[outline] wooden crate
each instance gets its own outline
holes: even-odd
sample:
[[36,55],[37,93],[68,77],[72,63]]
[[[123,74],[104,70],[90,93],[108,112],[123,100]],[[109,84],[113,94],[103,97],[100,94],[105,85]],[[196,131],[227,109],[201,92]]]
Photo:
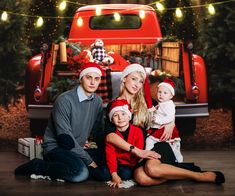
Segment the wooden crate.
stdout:
[[179,77],[180,58],[180,43],[178,42],[164,42],[163,41],[161,50],[157,49],[156,50],[156,58],[160,60],[161,64],[161,70],[171,74],[176,77]]

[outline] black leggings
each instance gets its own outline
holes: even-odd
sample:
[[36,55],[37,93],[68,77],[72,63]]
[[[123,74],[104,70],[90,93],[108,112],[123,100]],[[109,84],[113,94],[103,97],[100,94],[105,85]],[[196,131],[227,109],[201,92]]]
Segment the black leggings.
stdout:
[[[171,147],[170,146],[167,142],[157,142],[152,149],[152,151],[154,151],[161,155],[161,158],[159,160],[163,163],[175,166],[181,168],[197,172],[199,172],[201,171],[200,167],[196,166],[195,164],[190,162],[191,163],[180,163],[176,162],[176,158],[173,152]],[[137,166],[137,167],[142,166],[144,166],[147,160],[148,159],[144,159],[144,160],[140,162]]]

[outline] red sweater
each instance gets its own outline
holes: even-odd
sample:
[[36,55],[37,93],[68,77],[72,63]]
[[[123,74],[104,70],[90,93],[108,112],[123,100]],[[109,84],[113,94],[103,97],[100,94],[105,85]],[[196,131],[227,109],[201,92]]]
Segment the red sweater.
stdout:
[[[121,164],[129,165],[130,167],[134,167],[137,163],[139,160],[140,159],[131,153],[123,150],[106,141],[106,158],[107,164],[111,174],[114,172],[117,172],[117,161],[120,165]],[[134,126],[135,125],[130,124],[129,135],[128,133],[128,138],[127,142],[141,149],[145,148],[144,147],[144,138],[142,130],[138,127]],[[116,129],[116,134],[118,134],[121,138],[125,139],[124,138],[121,133],[117,130]]]

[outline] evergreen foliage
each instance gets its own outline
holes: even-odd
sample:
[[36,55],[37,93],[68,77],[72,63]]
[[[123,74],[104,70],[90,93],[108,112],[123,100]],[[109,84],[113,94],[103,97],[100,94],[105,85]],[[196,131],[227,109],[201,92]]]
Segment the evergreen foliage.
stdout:
[[[32,0],[32,3],[30,9],[30,15],[37,16],[42,16],[44,21],[44,23],[42,27],[36,28],[35,25],[37,18],[31,18],[28,23],[27,26],[27,31],[29,42],[29,46],[32,52],[32,56],[40,53],[40,49],[41,47],[44,43],[48,44],[49,47],[53,41],[63,34],[63,31],[65,27],[65,20],[63,19],[57,18],[57,16],[64,16],[65,13],[60,12],[57,8],[58,4],[59,1],[37,0]],[[46,18],[46,16],[48,16],[51,18]]]
[[[16,15],[9,15],[9,21],[0,21],[0,35],[1,39],[0,43],[0,79],[1,77],[0,86],[0,93],[1,95],[0,100],[0,104],[4,104],[6,106],[11,100],[16,101],[18,97],[18,91],[17,93],[18,86],[23,84],[24,78],[24,73],[25,65],[27,64],[30,53],[29,49],[27,46],[27,40],[25,32],[26,32],[25,26],[29,18]],[[22,0],[23,1],[7,0],[0,0],[0,10],[6,10],[13,11],[19,13],[27,13],[30,5],[30,1]]]
[[[192,9],[181,9],[181,10],[183,14],[183,18],[179,19],[176,19],[175,14],[175,9],[170,9],[163,12],[165,13],[160,13],[157,11],[158,16],[160,25],[163,33],[164,32],[165,32],[163,36],[167,36],[169,37],[176,36],[179,40],[188,41],[192,41],[196,39],[198,34],[196,25],[195,20],[194,13]],[[167,0],[161,3],[167,8],[174,8],[179,7],[190,6],[190,2],[187,0],[175,1],[169,0]]]
[[234,11],[235,3],[231,2],[228,4],[224,4],[216,7],[216,14],[213,16],[208,16],[206,12],[205,16],[200,18],[203,18],[202,24],[200,28],[199,47],[201,48],[200,53],[206,61],[207,68],[207,72],[209,87],[209,103],[213,106],[226,106],[230,107],[235,105],[235,40],[235,9]]

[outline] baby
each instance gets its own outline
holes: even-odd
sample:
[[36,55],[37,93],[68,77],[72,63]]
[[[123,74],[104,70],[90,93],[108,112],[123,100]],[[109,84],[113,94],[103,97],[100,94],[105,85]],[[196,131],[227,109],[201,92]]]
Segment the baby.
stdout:
[[[164,125],[174,121],[175,117],[175,105],[173,101],[171,100],[175,94],[174,87],[174,82],[170,79],[166,79],[158,85],[157,96],[158,101],[158,105],[154,108],[156,109],[153,113],[152,119],[151,126],[150,130],[147,131],[148,134],[146,140],[146,150],[151,150],[154,146],[155,143],[160,142],[160,139],[164,131]],[[180,142],[181,140],[179,136],[179,132],[177,128],[175,126],[174,128],[171,139],[168,141],[175,155],[177,161],[179,162],[183,162],[183,157],[180,151]]]

